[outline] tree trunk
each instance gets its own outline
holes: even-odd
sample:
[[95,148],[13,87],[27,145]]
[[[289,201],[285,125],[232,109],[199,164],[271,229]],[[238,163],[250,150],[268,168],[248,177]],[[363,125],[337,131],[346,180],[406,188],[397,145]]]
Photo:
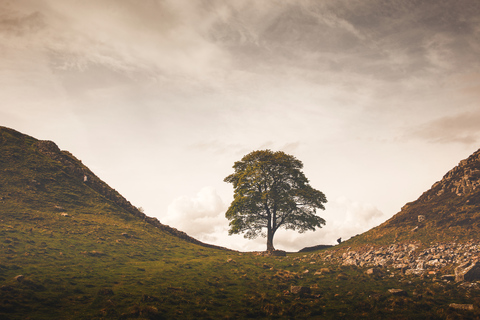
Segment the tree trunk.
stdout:
[[274,251],[275,249],[273,245],[273,241],[274,231],[273,233],[272,229],[268,228],[267,233],[267,251],[270,252]]

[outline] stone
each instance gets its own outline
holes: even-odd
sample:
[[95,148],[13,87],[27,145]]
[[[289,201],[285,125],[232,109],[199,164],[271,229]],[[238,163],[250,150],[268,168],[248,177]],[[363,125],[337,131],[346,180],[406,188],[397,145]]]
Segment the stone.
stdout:
[[340,280],[347,280],[348,278],[347,274],[346,274],[342,272],[338,274],[336,278]]
[[396,296],[407,296],[407,292],[401,289],[389,289],[388,292],[393,295]]
[[14,279],[20,282],[24,280],[25,278],[25,276],[23,275],[18,275],[14,277]]
[[272,250],[274,251],[270,251],[268,255],[271,256],[277,256],[282,257],[286,256],[286,252],[282,250]]
[[443,280],[451,281],[455,280],[456,276],[455,278],[455,275],[442,275],[441,278]]
[[426,219],[425,216],[426,215],[418,215],[418,222],[422,222]]
[[458,281],[467,281],[469,282],[476,281],[480,280],[480,261],[476,261],[471,264],[467,262],[462,264],[456,268],[455,269],[455,280]]
[[291,286],[290,292],[293,294],[310,294],[311,292],[311,291],[310,287],[302,286]]
[[368,275],[380,275],[380,270],[376,268],[370,268],[368,269],[367,269],[365,273]]
[[473,304],[460,304],[453,303],[449,304],[449,307],[454,309],[461,310],[473,311],[474,309],[474,308]]

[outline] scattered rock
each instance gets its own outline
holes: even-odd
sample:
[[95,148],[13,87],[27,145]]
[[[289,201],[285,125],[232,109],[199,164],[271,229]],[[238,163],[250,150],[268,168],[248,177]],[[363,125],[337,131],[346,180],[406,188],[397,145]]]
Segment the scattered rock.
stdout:
[[460,304],[453,303],[449,304],[449,307],[458,310],[464,310],[473,311],[474,309],[474,308],[473,304]]
[[389,289],[388,292],[393,295],[396,296],[407,296],[407,292],[401,289]]
[[424,221],[426,219],[425,216],[426,215],[418,215],[418,221],[419,223]]

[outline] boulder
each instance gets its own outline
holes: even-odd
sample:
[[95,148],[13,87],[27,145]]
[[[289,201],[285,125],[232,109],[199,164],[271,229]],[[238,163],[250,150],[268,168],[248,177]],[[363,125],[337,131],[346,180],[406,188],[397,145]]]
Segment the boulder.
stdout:
[[310,294],[311,292],[311,291],[310,287],[302,286],[291,286],[290,292],[293,294]]
[[365,273],[368,275],[380,275],[381,273],[379,269],[375,268],[369,268],[371,269],[367,269]]
[[471,264],[467,262],[462,264],[456,268],[455,269],[455,280],[458,281],[467,281],[469,282],[476,281],[480,280],[480,261],[476,261]]

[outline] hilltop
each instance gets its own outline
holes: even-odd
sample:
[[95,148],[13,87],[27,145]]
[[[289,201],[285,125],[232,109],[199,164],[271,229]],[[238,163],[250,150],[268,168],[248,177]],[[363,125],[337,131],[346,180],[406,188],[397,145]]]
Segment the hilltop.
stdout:
[[80,213],[90,213],[104,207],[108,212],[113,211],[127,220],[135,219],[149,224],[167,233],[186,241],[206,247],[225,249],[220,247],[201,242],[176,229],[161,223],[158,219],[147,216],[116,191],[98,177],[79,160],[68,151],[61,151],[54,142],[39,140],[5,127],[0,127],[0,143],[1,149],[0,170],[4,171],[0,179],[0,186],[8,186],[0,195],[0,200],[6,203],[15,203],[23,209],[44,209],[64,211],[74,208]]

